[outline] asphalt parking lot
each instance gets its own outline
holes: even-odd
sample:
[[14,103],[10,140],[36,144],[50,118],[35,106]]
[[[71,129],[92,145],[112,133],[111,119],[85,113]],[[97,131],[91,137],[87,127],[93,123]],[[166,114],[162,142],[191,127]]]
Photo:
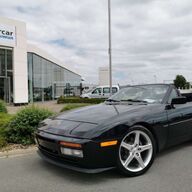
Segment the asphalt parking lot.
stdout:
[[163,152],[158,155],[152,167],[146,174],[139,177],[131,178],[126,178],[121,176],[115,171],[109,171],[104,173],[89,175],[67,170],[48,164],[41,160],[35,152],[31,154],[18,156],[13,156],[6,158],[0,158],[0,192],[73,192],[112,192],[123,191],[130,192],[192,192],[192,143],[186,143],[186,144],[172,148]]

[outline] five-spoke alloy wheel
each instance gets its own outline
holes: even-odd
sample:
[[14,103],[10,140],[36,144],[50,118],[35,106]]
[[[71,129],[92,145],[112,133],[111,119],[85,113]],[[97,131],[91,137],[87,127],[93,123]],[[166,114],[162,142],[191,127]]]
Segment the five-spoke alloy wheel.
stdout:
[[135,126],[131,128],[130,128],[128,132],[121,141],[119,146],[118,155],[118,161],[117,166],[121,173],[128,176],[137,176],[143,174],[151,165],[154,159],[156,148],[153,136],[149,130],[142,126]]

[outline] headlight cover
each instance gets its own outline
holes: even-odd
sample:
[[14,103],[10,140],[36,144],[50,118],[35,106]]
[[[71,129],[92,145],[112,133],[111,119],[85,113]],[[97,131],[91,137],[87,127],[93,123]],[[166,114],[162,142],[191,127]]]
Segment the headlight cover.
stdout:
[[61,154],[75,157],[83,158],[83,151],[78,149],[74,149],[62,147],[60,148],[61,150]]

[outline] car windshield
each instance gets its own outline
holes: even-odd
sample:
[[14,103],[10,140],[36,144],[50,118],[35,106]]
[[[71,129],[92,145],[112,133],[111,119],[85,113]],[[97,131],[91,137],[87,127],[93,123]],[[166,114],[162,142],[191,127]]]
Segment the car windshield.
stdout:
[[154,103],[161,103],[164,97],[167,92],[169,86],[167,85],[140,85],[138,86],[132,86],[125,88],[122,89],[117,93],[108,99],[108,101],[119,101],[135,102]]

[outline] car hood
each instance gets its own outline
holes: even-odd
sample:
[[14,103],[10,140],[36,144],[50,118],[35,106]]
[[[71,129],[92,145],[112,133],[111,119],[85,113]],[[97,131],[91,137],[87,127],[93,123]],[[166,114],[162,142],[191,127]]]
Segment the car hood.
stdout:
[[100,105],[96,105],[82,108],[77,110],[73,110],[69,112],[66,112],[59,115],[52,119],[48,119],[43,123],[46,125],[39,129],[42,130],[46,132],[58,135],[69,136],[74,137],[89,138],[88,133],[89,131],[93,131],[95,129],[99,129],[100,126],[106,122],[114,121],[114,119],[119,117],[121,114],[126,113],[126,115],[130,113],[131,114],[133,113],[141,110],[141,108],[146,108],[146,105],[116,105],[98,104]]
[[68,112],[66,112],[57,116],[56,119],[68,120],[73,121],[83,122],[95,124],[99,124],[103,122],[104,121],[119,115],[126,112],[132,112],[141,108],[146,107],[146,105],[111,105],[103,103],[102,104],[86,107]]

